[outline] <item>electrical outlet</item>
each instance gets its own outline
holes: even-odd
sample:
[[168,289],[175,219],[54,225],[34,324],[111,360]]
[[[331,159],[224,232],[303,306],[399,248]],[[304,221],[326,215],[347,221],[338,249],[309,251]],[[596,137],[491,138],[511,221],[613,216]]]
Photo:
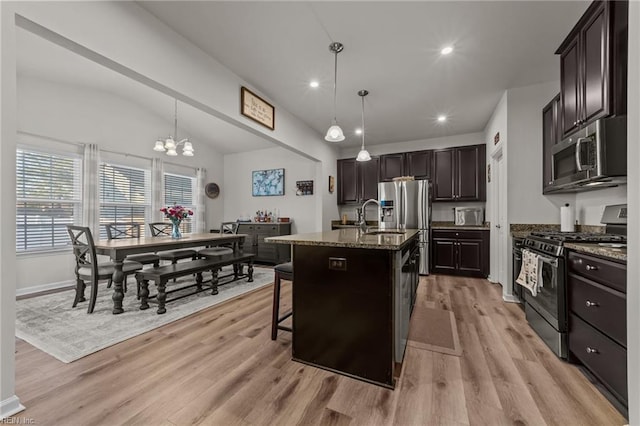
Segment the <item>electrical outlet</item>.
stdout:
[[347,262],[346,258],[342,258],[330,257],[329,260],[329,270],[346,271],[347,269]]

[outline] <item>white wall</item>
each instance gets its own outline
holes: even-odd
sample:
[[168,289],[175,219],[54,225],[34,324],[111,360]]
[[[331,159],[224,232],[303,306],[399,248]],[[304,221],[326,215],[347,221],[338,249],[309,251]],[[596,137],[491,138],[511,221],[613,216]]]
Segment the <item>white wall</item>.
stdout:
[[509,223],[544,223],[555,224],[559,223],[560,213],[560,207],[566,203],[575,203],[575,196],[571,194],[542,195],[542,109],[559,91],[559,82],[547,83],[511,89],[508,90],[508,124],[509,146],[507,155],[508,185],[508,217]]
[[627,283],[627,346],[629,418],[629,425],[640,425],[640,332],[640,308],[640,265],[640,214],[640,156],[640,101],[640,3],[632,0],[629,4],[629,31],[628,106],[628,156],[627,160],[628,174],[628,183],[627,187],[629,215],[628,236],[628,244]]
[[623,204],[627,203],[627,186],[623,185],[616,187],[590,191],[576,194],[575,207],[576,205],[576,218],[580,224],[587,225],[601,225],[601,218],[605,206],[616,204]]
[[[317,202],[328,189],[328,182],[318,182],[314,179],[316,162],[311,161],[285,149],[278,147],[250,152],[224,155],[224,183],[221,188],[221,192],[224,196],[224,221],[232,221],[242,217],[254,218],[256,210],[278,211],[280,216],[289,217],[292,221],[292,233],[318,232],[315,222]],[[285,196],[252,197],[252,171],[276,168],[285,168]],[[300,180],[314,180],[314,191],[314,195],[302,196],[296,196],[296,183]]]

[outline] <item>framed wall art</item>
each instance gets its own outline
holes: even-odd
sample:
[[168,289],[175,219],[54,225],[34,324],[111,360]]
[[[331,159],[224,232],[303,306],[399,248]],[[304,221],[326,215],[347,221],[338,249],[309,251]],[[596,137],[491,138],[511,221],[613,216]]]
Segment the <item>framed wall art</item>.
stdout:
[[297,181],[296,184],[296,195],[313,195],[313,180],[307,180],[303,181]]
[[275,128],[275,107],[245,87],[241,86],[241,114],[272,130]]
[[335,187],[335,180],[334,176],[329,176],[328,190],[331,195],[334,191]]
[[252,171],[252,196],[280,196],[284,195],[284,182],[285,176],[283,167],[279,169],[264,170]]

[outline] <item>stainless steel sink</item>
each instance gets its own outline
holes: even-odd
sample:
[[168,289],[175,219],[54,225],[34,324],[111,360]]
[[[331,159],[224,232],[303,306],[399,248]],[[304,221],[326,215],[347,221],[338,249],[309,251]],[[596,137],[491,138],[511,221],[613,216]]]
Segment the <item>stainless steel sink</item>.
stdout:
[[403,235],[406,233],[401,231],[387,230],[373,230],[375,231],[370,231],[363,233],[366,235]]

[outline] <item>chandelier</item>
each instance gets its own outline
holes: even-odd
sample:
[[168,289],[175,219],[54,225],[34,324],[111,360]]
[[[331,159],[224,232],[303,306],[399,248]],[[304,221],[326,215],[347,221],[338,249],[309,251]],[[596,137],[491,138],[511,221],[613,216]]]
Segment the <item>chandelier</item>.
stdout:
[[178,141],[177,132],[177,99],[175,99],[174,110],[174,136],[170,136],[163,140],[159,138],[155,143],[153,150],[160,152],[166,152],[167,155],[172,156],[178,156],[177,150],[178,146],[183,145],[182,156],[194,156],[194,150],[191,142],[186,138]]

